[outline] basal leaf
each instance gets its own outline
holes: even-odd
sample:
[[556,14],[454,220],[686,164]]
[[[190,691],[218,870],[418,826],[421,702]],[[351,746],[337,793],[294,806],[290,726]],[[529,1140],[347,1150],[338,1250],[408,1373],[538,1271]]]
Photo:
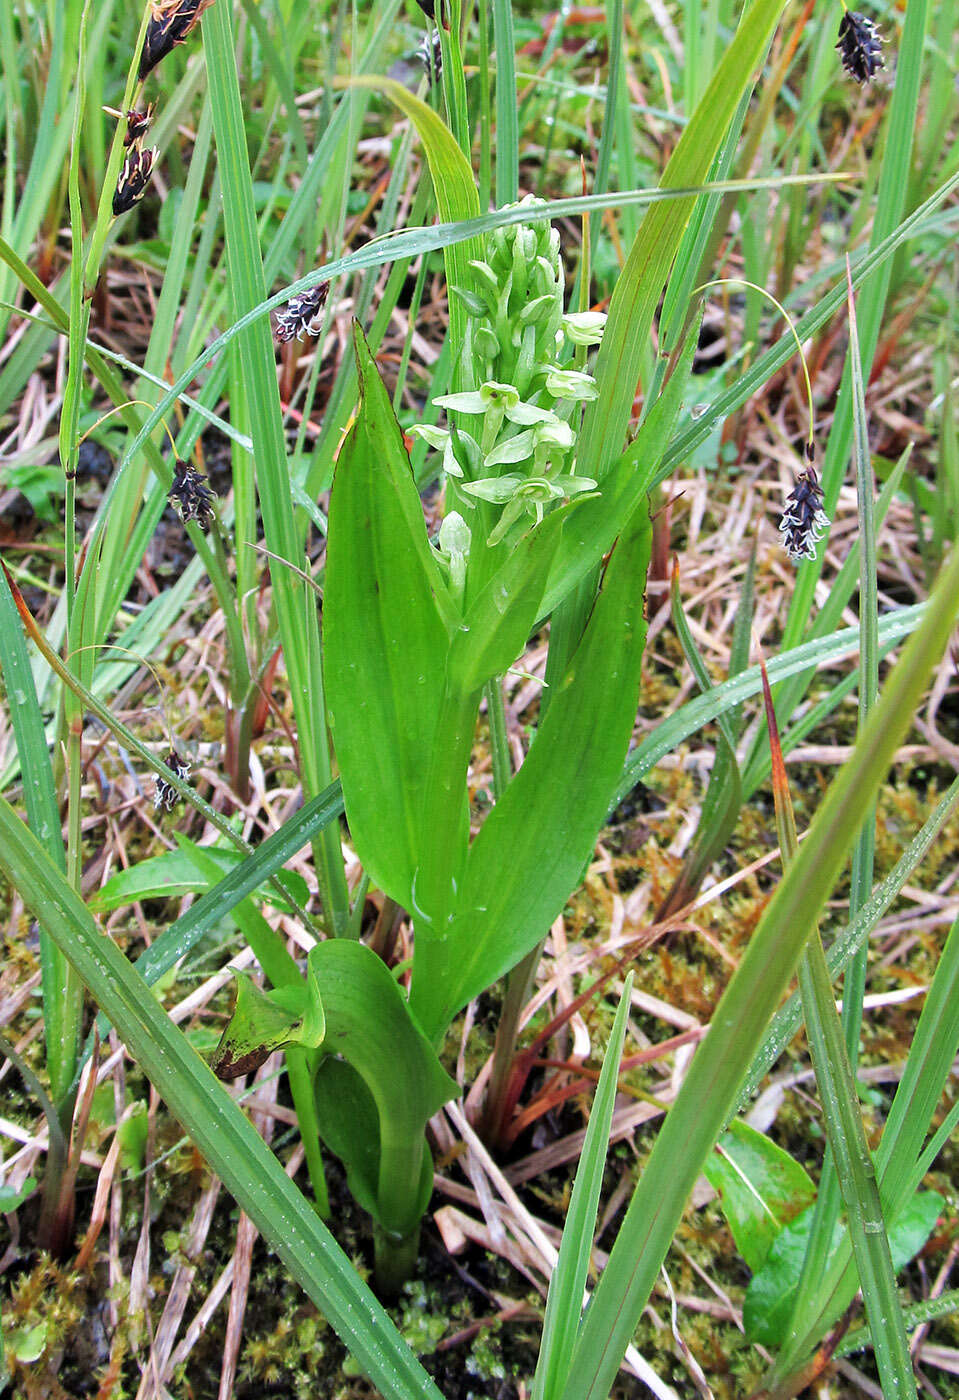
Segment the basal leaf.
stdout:
[[815,1198],[815,1187],[804,1168],[792,1157],[763,1134],[737,1118],[705,1163],[704,1172],[710,1184],[719,1192],[721,1208],[734,1237],[738,1251],[754,1274],[761,1269],[777,1236],[792,1219],[806,1209]]
[[[766,1262],[750,1282],[744,1302],[743,1318],[746,1334],[753,1340],[768,1346],[777,1346],[784,1340],[791,1317],[793,1304],[812,1223],[813,1210],[809,1208],[782,1230],[770,1249]],[[944,1200],[937,1192],[916,1193],[889,1229],[889,1241],[894,1267],[897,1273],[918,1253],[932,1232]],[[837,1222],[829,1255],[830,1260],[842,1245],[846,1232],[844,1227]],[[825,1318],[826,1327],[845,1309],[846,1301],[841,1298],[835,1307],[835,1316]]]
[[288,990],[299,992],[298,1005],[291,1004],[292,998],[278,999],[260,990],[246,974],[236,974],[236,1006],[211,1060],[211,1067],[220,1080],[230,1080],[255,1071],[273,1051],[292,1042],[302,1026],[306,994],[305,986]]
[[[192,856],[189,842],[184,841],[180,848],[140,862],[113,875],[91,900],[91,906],[98,910],[111,910],[145,899],[177,898],[189,893],[207,893],[217,882],[201,869],[199,861]],[[244,852],[224,847],[208,846],[199,848],[206,860],[216,865],[219,875],[224,876],[236,869],[244,860]],[[304,879],[294,872],[279,872],[279,877],[299,904],[307,902],[310,893]],[[288,911],[292,906],[282,904],[274,891],[266,886],[263,891],[263,899]]]
[[96,926],[88,910],[13,809],[0,798],[0,870],[19,890],[25,903],[66,954],[142,1070],[233,1195],[346,1344],[387,1400],[441,1400],[441,1395],[323,1223],[229,1094],[198,1056],[114,943]]
[[[405,997],[386,965],[366,945],[344,940],[329,940],[313,947],[308,967],[318,986],[326,1017],[326,1034],[321,1048],[346,1060],[368,1088],[377,1112],[380,1144],[375,1216],[385,1228],[404,1236],[416,1227],[423,1207],[422,1188],[426,1122],[445,1101],[459,1093],[459,1086],[444,1072],[435,1052],[412,1015]],[[317,1095],[321,1123],[330,1110],[325,1096]],[[362,1175],[370,1174],[358,1163]]]

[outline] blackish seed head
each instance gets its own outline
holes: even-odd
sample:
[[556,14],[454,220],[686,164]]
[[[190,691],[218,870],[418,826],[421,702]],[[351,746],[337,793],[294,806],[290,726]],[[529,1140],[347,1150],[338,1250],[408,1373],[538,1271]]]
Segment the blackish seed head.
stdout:
[[316,336],[320,334],[321,324],[320,312],[327,299],[329,287],[329,283],[322,283],[292,298],[282,310],[277,314],[276,339],[284,344],[295,339],[302,339],[304,335]]
[[844,70],[861,85],[870,80],[884,65],[881,49],[882,39],[874,22],[861,13],[846,11],[843,15],[839,26],[837,46]]
[[[178,790],[162,775],[158,774],[155,781],[154,802],[154,808],[158,811],[170,811],[180,798]],[[179,780],[185,780],[191,770],[190,764],[180,757],[176,750],[172,749],[164,756],[163,761]]]
[[152,120],[156,104],[151,102],[144,112],[135,109],[129,110],[126,114],[127,129],[124,138],[124,146],[128,148],[142,141]]
[[142,149],[136,144],[130,148],[122,166],[113,198],[112,207],[114,216],[118,216],[126,212],[142,199],[146,191],[158,152],[157,148]]
[[810,465],[798,476],[793,490],[787,499],[779,525],[783,546],[788,558],[795,563],[816,557],[818,543],[830,522],[822,507],[823,493],[815,469]]
[[214,517],[212,503],[216,498],[205,479],[191,464],[177,459],[174,464],[174,478],[167,498],[177,510],[183,523],[195,520],[204,531],[208,529]]
[[202,13],[212,4],[214,0],[153,0],[150,19],[141,53],[138,76],[142,82],[156,65],[176,46],[184,42],[195,27]]
[[439,30],[435,30],[427,36],[417,50],[417,57],[422,63],[425,69],[428,81],[431,87],[439,83],[442,72],[442,51]]

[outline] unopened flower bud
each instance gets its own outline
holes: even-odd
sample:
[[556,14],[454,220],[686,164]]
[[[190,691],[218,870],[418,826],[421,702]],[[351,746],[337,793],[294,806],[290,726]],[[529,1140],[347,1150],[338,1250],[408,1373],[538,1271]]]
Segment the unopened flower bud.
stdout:
[[597,399],[598,389],[593,376],[579,371],[567,370],[557,367],[549,367],[546,377],[546,389],[553,397],[584,401]]

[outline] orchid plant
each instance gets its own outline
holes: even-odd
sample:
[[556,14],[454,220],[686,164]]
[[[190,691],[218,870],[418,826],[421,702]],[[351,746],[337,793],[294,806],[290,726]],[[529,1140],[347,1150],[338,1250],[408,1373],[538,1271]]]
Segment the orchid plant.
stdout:
[[[278,1045],[299,1043],[315,1054],[315,1094],[320,1135],[345,1163],[354,1195],[376,1220],[379,1282],[394,1286],[411,1266],[431,1180],[424,1133],[427,1120],[457,1089],[437,1057],[454,1016],[536,947],[577,883],[620,776],[635,717],[644,640],[643,594],[650,535],[645,489],[678,408],[687,355],[605,493],[576,467],[581,408],[598,393],[586,357],[603,336],[605,317],[589,310],[566,314],[559,234],[545,221],[495,230],[486,239],[486,257],[470,261],[471,284],[453,291],[467,311],[463,379],[475,386],[435,397],[449,424],[412,429],[436,452],[446,480],[446,512],[435,542],[430,540],[402,433],[361,330],[354,335],[362,401],[339,459],[331,500],[324,605],[324,669],[329,718],[353,844],[372,882],[413,916],[415,939],[408,995],[369,946],[337,940],[314,947],[305,984],[264,993],[245,982],[216,1060],[221,1074],[241,1072]],[[560,683],[552,686],[529,753],[472,839],[467,772],[480,703],[502,704],[498,680],[514,664],[541,618],[573,585],[588,577],[594,602]]]

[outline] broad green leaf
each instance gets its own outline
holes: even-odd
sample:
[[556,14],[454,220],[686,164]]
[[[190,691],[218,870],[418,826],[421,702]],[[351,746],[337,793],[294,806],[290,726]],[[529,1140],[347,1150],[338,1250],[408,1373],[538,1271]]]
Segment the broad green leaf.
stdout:
[[[235,1008],[211,1060],[211,1067],[219,1079],[229,1080],[254,1072],[273,1051],[296,1041],[303,1026],[307,997],[305,985],[285,989],[297,995],[278,998],[261,990],[244,974],[235,974],[236,988]],[[320,1037],[322,1041],[322,1017],[319,1016]]]
[[704,1165],[704,1175],[720,1196],[720,1204],[741,1256],[754,1274],[761,1269],[773,1243],[784,1227],[811,1204],[815,1196],[814,1184],[802,1166],[767,1137],[740,1120],[735,1119]]
[[643,598],[650,543],[649,515],[642,506],[614,549],[586,632],[562,683],[558,686],[524,764],[486,820],[469,853],[451,931],[440,938],[422,921],[417,926],[411,1003],[426,1032],[439,1038],[457,1010],[516,964],[545,933],[573,889],[592,848],[622,766],[635,717],[645,633]]
[[97,927],[85,906],[9,804],[0,799],[0,868],[69,960],[148,1078],[231,1193],[346,1344],[387,1400],[441,1400],[440,1392],[399,1335],[389,1317],[312,1208],[226,1090],[172,1022],[118,948]]
[[[743,1316],[744,1329],[748,1337],[765,1345],[776,1346],[785,1338],[792,1315],[796,1292],[811,1231],[813,1211],[810,1209],[780,1232],[773,1242],[763,1267],[751,1280],[744,1299]],[[834,1257],[846,1235],[843,1227],[836,1223],[828,1257]]]
[[21,1187],[16,1188],[0,1185],[0,1214],[13,1214],[36,1189],[37,1181],[33,1176],[28,1176]]
[[[745,1330],[750,1339],[768,1346],[777,1346],[784,1340],[791,1317],[793,1304],[813,1220],[811,1207],[783,1230],[772,1245],[764,1265],[749,1283],[744,1301],[743,1318]],[[900,1271],[922,1248],[934,1228],[943,1204],[943,1198],[935,1191],[916,1193],[889,1229],[889,1244],[895,1270]],[[828,1256],[831,1260],[846,1243],[847,1231],[837,1222]],[[844,1302],[834,1306],[832,1317],[824,1320],[827,1327],[848,1305]]]
[[[405,997],[386,965],[364,944],[331,939],[315,946],[309,956],[310,975],[316,980],[326,1016],[326,1032],[321,1049],[345,1059],[364,1082],[375,1105],[380,1129],[375,1218],[388,1230],[404,1237],[417,1227],[424,1205],[422,1192],[426,1121],[449,1099],[459,1094],[459,1086],[445,1073],[433,1049],[413,1017]],[[334,1109],[325,1091],[332,1082],[336,1092],[341,1084],[325,1079],[318,1076],[318,1114],[321,1124]],[[356,1120],[359,1137],[351,1135],[361,1161],[367,1150],[362,1122]],[[344,1137],[349,1131],[349,1116],[337,1120]]]
[[[432,109],[395,80],[383,77],[361,76],[345,80],[352,86],[370,89],[386,96],[413,122],[424,147],[441,219],[449,223],[477,218],[481,213],[475,177],[469,163],[449,129]],[[461,242],[450,244],[443,250],[448,288],[464,288],[470,286],[469,261],[483,256],[484,244],[481,237],[472,236]],[[464,305],[458,297],[450,296],[449,301],[449,343],[461,350],[468,342],[468,319]],[[459,377],[469,358],[460,353],[455,358],[453,374],[454,387],[460,388]]]
[[365,869],[384,892],[409,908],[418,860],[420,814],[444,686],[443,667],[449,637],[438,600],[446,600],[446,587],[429,546],[421,505],[395,415],[361,331],[356,330],[356,357],[362,395],[356,421],[340,453],[331,496],[324,606],[324,665],[330,723],[352,837]]
[[[111,876],[91,900],[91,908],[107,911],[128,905],[137,900],[175,898],[194,893],[204,894],[216,888],[217,880],[202,872],[198,861],[191,852],[192,843],[184,839],[180,843],[180,848],[140,862]],[[229,875],[238,869],[245,859],[242,851],[216,846],[198,847],[207,862],[216,867],[219,877]],[[278,878],[299,904],[307,903],[310,891],[303,877],[294,872],[279,871]],[[291,906],[282,902],[274,889],[267,887],[261,891],[263,899],[276,907],[289,911]]]
[[322,1060],[314,1079],[314,1090],[318,1128],[324,1147],[337,1156],[343,1164],[350,1192],[360,1207],[373,1219],[378,1219],[377,1193],[379,1184],[380,1143],[379,1117],[375,1100],[363,1077],[345,1060],[329,1057]]

